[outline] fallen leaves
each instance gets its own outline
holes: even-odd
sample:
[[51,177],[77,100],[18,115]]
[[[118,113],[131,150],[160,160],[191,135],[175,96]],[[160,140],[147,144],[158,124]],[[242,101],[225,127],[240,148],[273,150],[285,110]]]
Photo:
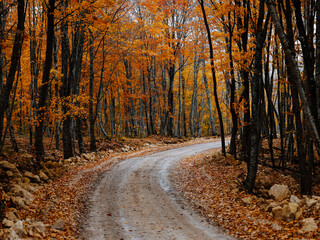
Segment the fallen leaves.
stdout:
[[[217,149],[189,158],[181,162],[174,177],[176,184],[176,188],[189,200],[191,204],[209,219],[222,228],[228,233],[238,238],[247,239],[320,239],[320,231],[306,234],[299,233],[300,225],[298,221],[287,222],[274,220],[270,212],[264,211],[269,201],[263,198],[248,194],[240,188],[241,179],[239,179],[246,170],[246,165],[239,163],[233,164],[234,160],[223,158]],[[267,172],[271,178],[275,179],[280,182],[284,182],[296,191],[298,187],[295,181],[289,176],[282,175],[267,168],[259,166],[259,173]],[[319,219],[319,215],[314,217]]]

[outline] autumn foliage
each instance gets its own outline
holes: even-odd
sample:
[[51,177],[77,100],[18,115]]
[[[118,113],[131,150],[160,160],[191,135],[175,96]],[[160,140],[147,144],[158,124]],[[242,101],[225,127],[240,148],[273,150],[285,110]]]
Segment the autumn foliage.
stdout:
[[[0,153],[11,141],[14,151],[20,151],[15,137],[21,137],[28,141],[29,151],[35,155],[34,167],[37,172],[47,153],[45,143],[47,137],[56,149],[62,149],[65,160],[88,151],[97,151],[97,140],[130,137],[143,137],[157,135],[184,138],[218,134],[221,138],[223,155],[228,151],[236,158],[247,163],[247,172],[243,184],[248,192],[253,192],[261,154],[267,151],[264,163],[283,170],[291,166],[296,166],[300,181],[301,193],[312,194],[312,184],[317,178],[320,149],[319,121],[320,101],[320,1],[281,0],[275,1],[225,0],[221,1],[187,0],[116,0],[48,0],[44,1],[0,0]],[[231,134],[230,149],[225,150],[225,137]],[[274,148],[280,148],[280,155],[275,155]],[[267,148],[260,147],[263,140],[267,142]]]

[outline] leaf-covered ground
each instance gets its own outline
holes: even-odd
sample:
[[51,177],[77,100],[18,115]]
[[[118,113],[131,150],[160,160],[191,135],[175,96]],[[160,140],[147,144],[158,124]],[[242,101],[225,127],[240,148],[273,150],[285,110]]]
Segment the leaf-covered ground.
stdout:
[[[313,217],[316,221],[320,221],[320,214],[319,209],[308,212],[304,212],[301,218],[291,222],[287,222],[279,220],[275,222],[271,212],[265,211],[271,200],[261,197],[247,194],[240,185],[246,171],[246,164],[236,161],[230,156],[225,159],[217,149],[213,151],[189,158],[181,162],[175,176],[176,187],[198,210],[231,235],[243,239],[320,239],[320,235],[319,228],[316,232],[301,234],[299,231],[301,227],[300,220],[307,217]],[[290,176],[281,174],[281,172],[271,170],[270,168],[259,166],[258,176],[269,176],[274,183],[285,184],[289,186],[292,193],[300,197],[298,193],[298,185],[295,179]],[[248,197],[253,201],[247,204],[241,200]]]
[[[78,223],[85,214],[85,202],[92,189],[94,182],[99,180],[99,177],[103,172],[112,170],[112,167],[120,161],[128,157],[132,157],[176,147],[187,144],[192,144],[207,141],[212,141],[212,139],[199,139],[188,142],[169,138],[150,138],[146,139],[126,139],[125,144],[105,142],[100,145],[101,152],[93,153],[95,159],[90,163],[81,164],[81,160],[78,164],[67,166],[67,171],[59,178],[43,186],[35,195],[35,199],[26,210],[20,211],[20,218],[24,220],[30,219],[33,221],[41,221],[47,225],[47,231],[46,235],[42,235],[36,234],[31,236],[40,239],[77,239],[79,235]],[[52,229],[51,226],[58,220],[62,220],[64,227],[63,231]],[[123,149],[123,145],[131,147],[129,151]]]

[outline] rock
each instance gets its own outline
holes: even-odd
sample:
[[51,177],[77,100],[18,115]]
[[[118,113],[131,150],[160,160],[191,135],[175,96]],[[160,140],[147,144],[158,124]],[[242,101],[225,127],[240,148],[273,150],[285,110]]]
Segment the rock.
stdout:
[[262,197],[266,199],[267,198],[269,197],[269,191],[266,189],[261,189],[261,193]]
[[6,175],[9,177],[17,178],[21,178],[22,176],[20,172],[16,167],[15,165],[7,161],[0,161],[0,169],[2,169],[6,171]]
[[290,203],[286,200],[284,200],[280,202],[282,203],[278,204],[282,207],[285,205],[288,205]]
[[14,164],[10,163],[7,161],[0,161],[0,168],[5,169],[3,170],[8,170],[13,172],[18,169],[16,167]]
[[314,206],[318,203],[318,201],[314,199],[307,199],[306,201],[306,205],[308,209],[312,208]]
[[246,198],[242,198],[241,201],[245,204],[250,204],[252,201],[252,197],[244,197]]
[[21,238],[23,238],[26,234],[25,230],[24,229],[23,222],[20,220],[19,220],[10,228]]
[[279,220],[282,219],[282,207],[278,206],[273,208],[272,209],[273,216],[275,220]]
[[30,183],[30,179],[26,177],[23,177],[22,180],[23,183],[29,184]]
[[318,228],[317,224],[314,219],[315,218],[306,218],[301,221],[302,226],[301,231],[304,232],[310,232],[314,231]]
[[319,202],[320,202],[320,196],[317,196],[313,195],[312,198],[313,199]]
[[54,161],[52,162],[56,161],[55,157],[51,156],[45,156],[44,158],[44,162],[45,162]]
[[11,197],[11,199],[14,205],[22,208],[27,208],[27,207],[23,198],[21,197]]
[[12,207],[11,211],[10,211],[6,213],[6,218],[11,221],[13,222],[17,220],[18,219],[17,210],[13,208]]
[[283,228],[276,222],[274,222],[271,226],[272,229],[276,230],[280,230]]
[[7,228],[11,228],[14,224],[14,222],[8,219],[3,219],[2,224],[3,227]]
[[41,170],[39,174],[39,176],[42,181],[48,181],[49,179],[49,177]]
[[0,239],[3,240],[19,240],[21,239],[17,234],[15,231],[10,228],[11,229],[0,229]]
[[49,161],[45,163],[45,166],[50,169],[54,169],[62,167],[62,164],[58,162]]
[[80,156],[85,160],[90,161],[90,155],[85,153],[84,153]]
[[25,153],[20,157],[26,162],[29,162],[27,163],[33,162],[34,158],[31,154]]
[[259,188],[270,189],[272,185],[272,183],[271,179],[267,176],[260,176],[259,178],[258,176],[257,182],[257,186],[258,184]]
[[52,179],[54,176],[52,172],[45,166],[43,166],[42,170],[40,171],[42,171],[47,175],[49,179]]
[[283,219],[284,219],[289,222],[293,221],[295,219],[296,213],[297,213],[299,209],[299,205],[296,203],[289,203],[288,205],[284,205],[283,209],[282,210],[282,215]]
[[286,185],[282,185],[276,184],[272,186],[269,191],[269,196],[276,200],[277,201],[281,201],[289,197],[291,193],[288,186]]
[[291,195],[290,198],[290,203],[295,203],[300,204],[301,200],[296,196],[295,195]]
[[296,212],[295,217],[296,220],[300,218],[302,216],[303,212],[303,211],[300,207],[299,210]]
[[32,183],[33,182],[40,183],[41,181],[39,176],[37,175],[32,174],[31,172],[26,171],[24,174],[24,176],[30,179]]
[[30,183],[27,183],[25,182],[21,184],[22,188],[32,193],[36,192],[38,190],[37,187],[30,185]]
[[51,227],[52,229],[59,230],[63,231],[65,226],[65,222],[61,219],[57,220],[56,223],[55,221]]
[[40,234],[45,235],[46,231],[46,227],[44,223],[40,222],[35,222],[31,224],[30,227],[31,230],[36,233],[42,233]]
[[16,184],[16,185],[13,186],[13,191],[16,195],[21,197],[29,201],[30,202],[34,200],[34,198],[33,194],[32,194],[26,190],[21,187],[21,186]]
[[272,209],[278,206],[279,205],[275,202],[272,202],[267,206],[266,210],[267,212],[272,211]]

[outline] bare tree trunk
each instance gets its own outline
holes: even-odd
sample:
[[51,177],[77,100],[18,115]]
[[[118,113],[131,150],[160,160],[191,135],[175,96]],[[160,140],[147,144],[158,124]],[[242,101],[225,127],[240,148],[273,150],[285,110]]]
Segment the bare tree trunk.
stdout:
[[[57,119],[55,123],[55,145],[57,150],[61,149],[60,148],[60,131],[59,120]],[[54,40],[54,46],[53,55],[54,67],[55,71],[58,71],[58,50],[57,41],[57,37],[55,37]],[[55,96],[56,100],[55,109],[57,115],[59,111],[59,94],[58,77],[56,73],[55,75],[55,80],[56,82],[54,88],[55,86]]]
[[[143,103],[143,99],[141,97],[140,100],[140,119],[139,123],[140,127],[139,125],[140,131],[140,137],[145,137],[145,129],[144,116],[143,112],[145,111]],[[142,75],[144,75],[143,71],[141,71],[140,76],[140,93],[142,97],[144,93],[143,90],[143,80],[144,76]]]
[[175,64],[173,63],[171,63],[169,68],[168,69],[169,81],[168,96],[167,94],[168,100],[168,107],[167,116],[166,118],[168,119],[167,128],[167,135],[171,137],[174,137],[174,94],[173,90],[174,84],[175,68]]
[[266,36],[267,29],[269,18],[269,14],[266,19],[264,27],[263,28],[264,16],[264,3],[262,0],[260,3],[258,20],[256,32],[256,45],[254,63],[254,74],[251,85],[251,94],[252,100],[251,107],[252,111],[251,128],[251,145],[250,160],[247,164],[247,176],[244,184],[245,184],[246,189],[252,193],[256,177],[258,164],[258,159],[260,143],[260,120],[260,111],[261,101],[260,97],[261,91],[260,91],[262,79],[262,52]]
[[168,122],[167,115],[167,81],[166,68],[164,65],[163,70],[162,88],[163,96],[163,101],[162,112],[160,128],[160,134],[164,136],[167,132],[167,120]]
[[298,91],[303,109],[303,111],[306,117],[308,130],[309,130],[316,147],[318,155],[320,156],[320,140],[318,131],[311,111],[308,102],[304,89],[303,89],[301,77],[297,62],[296,62],[288,45],[287,37],[284,32],[278,17],[274,4],[272,0],[268,0],[267,3],[268,9],[270,13],[271,17],[276,29],[276,32],[279,38],[287,60],[288,62],[288,68],[292,75],[293,79]]
[[197,96],[198,86],[197,82],[198,80],[199,62],[199,58],[196,52],[194,59],[194,79],[193,92],[192,97],[190,114],[189,121],[189,126],[190,134],[194,137],[196,137],[196,130],[197,120],[196,122],[197,114],[197,100],[198,94]]
[[[64,19],[61,24],[61,34],[62,58],[61,71],[63,75],[62,80],[62,85],[60,91],[60,95],[63,101],[62,106],[62,111],[64,115],[62,130],[63,150],[63,154],[65,159],[72,157],[74,154],[73,149],[71,129],[71,122],[72,122],[70,114],[70,110],[68,104],[69,99],[71,92],[71,80],[68,75],[69,71],[70,51],[69,41],[68,28],[68,23]],[[67,10],[69,0],[63,0],[63,7]]]
[[89,51],[90,59],[90,64],[89,83],[89,121],[90,127],[89,125],[90,131],[90,151],[96,151],[96,147],[95,130],[94,125],[95,125],[93,109],[93,100],[94,80],[94,61],[93,42],[93,36],[91,36]]
[[317,97],[318,120],[319,119],[320,119],[320,78],[320,0],[317,0],[316,3],[316,59],[315,57],[316,70],[315,74],[316,80]]
[[231,24],[231,16],[230,12],[228,15],[227,32],[229,35],[226,39],[227,47],[227,51],[229,58],[230,64],[229,62],[230,68],[230,75],[231,79],[230,90],[230,109],[232,120],[231,140],[230,143],[230,154],[234,156],[234,158],[237,158],[236,145],[236,137],[238,129],[238,119],[237,112],[235,106],[235,100],[236,96],[235,95],[236,87],[236,83],[234,69],[233,57],[232,53],[233,43],[233,27]]
[[[15,77],[18,66],[18,63],[20,59],[21,55],[21,51],[23,42],[23,38],[25,18],[25,4],[24,0],[17,0],[18,4],[18,21],[17,26],[16,33],[12,50],[11,60],[11,64],[9,70],[9,72],[6,83],[3,88],[0,95],[0,140],[1,141],[3,132],[4,115],[8,107],[10,95]],[[3,144],[0,142],[0,146]]]
[[[19,80],[20,73],[21,69],[20,62],[19,60],[19,68],[16,79],[16,83],[15,84],[13,97],[11,103],[12,104],[8,107],[6,115],[7,117],[7,127],[6,127],[9,131],[10,138],[12,145],[13,148],[15,152],[19,152],[18,144],[17,143],[14,134],[14,130],[12,122],[12,114],[16,97],[17,88]],[[4,138],[6,134],[7,133],[5,133]],[[3,141],[4,143],[4,140]]]
[[215,123],[213,117],[211,101],[211,98],[209,90],[207,78],[205,68],[205,60],[202,60],[202,71],[203,81],[205,86],[207,101],[209,114],[209,118],[211,131],[212,136],[213,136],[217,135],[215,127]]
[[181,85],[182,79],[183,63],[183,57],[184,56],[180,55],[179,70],[179,76],[178,93],[178,111],[177,128],[177,134],[178,138],[180,138],[182,137],[181,126],[181,112],[182,108],[181,97]]
[[182,76],[182,114],[183,130],[183,136],[186,137],[188,136],[187,126],[186,117],[185,103],[186,101],[185,102],[186,97],[185,84],[185,79],[183,75]]
[[202,11],[204,23],[206,28],[210,53],[210,61],[211,69],[213,80],[214,94],[216,107],[218,114],[220,126],[221,143],[222,147],[222,155],[226,155],[225,145],[225,141],[224,130],[222,114],[218,97],[217,88],[217,83],[215,69],[213,55],[213,48],[211,36],[211,33],[204,6],[204,0],[198,0],[199,3]]
[[45,117],[45,109],[47,101],[50,81],[50,73],[52,66],[52,60],[54,40],[54,18],[55,0],[49,0],[49,3],[47,11],[47,44],[45,61],[43,73],[42,83],[40,89],[38,104],[37,109],[37,115],[39,119],[39,123],[36,125],[35,138],[36,157],[37,161],[37,167],[40,168],[40,162],[43,158],[45,153],[43,142],[44,123]]

